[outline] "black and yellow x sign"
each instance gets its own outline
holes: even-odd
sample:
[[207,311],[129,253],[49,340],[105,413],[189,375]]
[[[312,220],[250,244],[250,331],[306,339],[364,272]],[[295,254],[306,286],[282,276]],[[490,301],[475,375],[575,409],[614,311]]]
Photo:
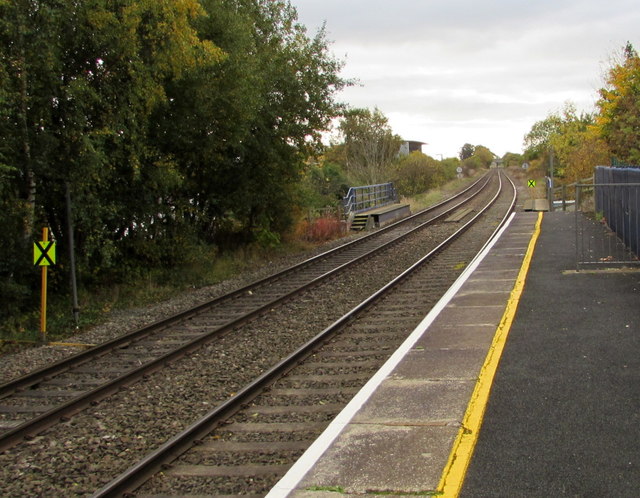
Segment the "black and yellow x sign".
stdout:
[[56,259],[55,242],[51,241],[38,241],[34,243],[34,266],[46,266],[55,265]]
[[536,181],[534,180],[528,180],[528,187],[536,187]]

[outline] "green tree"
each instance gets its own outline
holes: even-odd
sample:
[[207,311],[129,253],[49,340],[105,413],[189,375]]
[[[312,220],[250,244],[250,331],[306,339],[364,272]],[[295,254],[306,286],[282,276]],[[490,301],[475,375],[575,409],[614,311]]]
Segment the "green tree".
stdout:
[[480,161],[481,167],[487,168],[490,167],[491,163],[496,159],[496,155],[491,152],[486,146],[478,145],[474,147],[474,152],[473,156],[476,156]]
[[594,115],[589,113],[578,113],[574,103],[566,102],[562,111],[549,114],[545,119],[534,124],[531,131],[525,136],[525,157],[544,169],[549,165],[549,155],[553,149],[554,157],[554,175],[560,178],[564,177],[574,180],[584,178],[593,174],[593,169],[596,165],[606,163],[608,159],[608,151],[606,145],[598,136],[597,130],[594,126]]
[[469,158],[473,156],[475,152],[475,148],[472,144],[467,143],[465,144],[464,144],[460,151],[459,156],[460,160],[464,160]]
[[20,201],[15,188],[18,171],[0,162],[0,228],[0,243],[3,248],[2,256],[0,258],[0,300],[3,304],[0,308],[0,319],[4,320],[13,314],[18,312],[30,301],[33,270],[28,257],[24,257],[32,251],[29,242],[19,235],[23,232],[26,213],[25,205]]
[[368,109],[351,109],[346,112],[339,128],[344,138],[346,162],[346,170],[354,179],[364,184],[373,184],[382,183],[389,180],[391,166],[398,154],[402,140],[399,136],[394,134],[386,118],[377,107],[373,112]]
[[[248,236],[274,238],[287,227],[289,211],[306,165],[306,158],[320,148],[320,133],[341,110],[334,96],[347,82],[338,76],[342,64],[330,54],[324,30],[309,38],[290,3],[278,0],[57,0],[53,3],[34,0],[0,1],[0,189],[10,209],[0,215],[4,227],[21,226],[22,246],[28,245],[40,225],[49,225],[63,255],[66,251],[65,186],[70,184],[73,201],[77,252],[82,275],[90,272],[99,280],[106,271],[131,273],[139,268],[179,263],[192,243],[219,241],[222,227],[235,227]],[[0,283],[4,277],[23,286],[14,260],[0,255]]]
[[324,161],[309,166],[305,172],[302,185],[304,199],[306,207],[315,208],[320,208],[341,205],[341,201],[347,193],[349,186],[341,165],[328,161]]
[[561,132],[562,122],[562,118],[556,113],[551,113],[543,120],[536,122],[524,138],[524,144],[525,153],[524,155],[527,160],[533,160],[542,158],[547,153],[550,146],[551,138],[555,135]]
[[444,178],[444,174],[441,162],[419,151],[415,151],[399,159],[394,169],[394,175],[393,179],[395,187],[401,195],[407,196],[411,196],[423,193],[441,184]]
[[507,152],[503,157],[503,162],[505,167],[519,167],[523,164],[524,160],[523,155],[517,153]]
[[229,56],[214,70],[197,73],[173,88],[170,101],[162,115],[158,139],[170,134],[176,135],[176,140],[165,142],[165,150],[182,159],[182,168],[199,229],[215,242],[232,228],[241,232],[246,240],[265,235],[271,240],[289,227],[292,202],[296,200],[295,189],[303,174],[307,158],[319,150],[321,133],[340,112],[341,106],[335,102],[335,94],[348,83],[337,75],[343,65],[330,54],[324,28],[311,38],[304,27],[297,22],[297,13],[289,3],[251,0],[206,0],[203,4],[209,15],[198,23],[200,35],[224,49]]
[[74,199],[79,265],[97,272],[123,264],[121,257],[137,249],[132,242],[137,238],[148,239],[159,236],[158,220],[171,214],[170,191],[179,180],[173,168],[173,159],[162,154],[149,139],[150,118],[157,106],[166,100],[165,86],[196,67],[217,63],[224,54],[209,41],[200,41],[190,23],[204,13],[196,0],[177,2],[159,2],[148,0],[113,2],[102,0],[43,2],[20,0],[0,3],[0,58],[4,116],[0,141],[6,163],[19,172],[12,178],[19,205],[26,206],[23,227],[26,239],[36,236],[36,223],[49,225],[63,255],[66,249],[64,184],[70,184]]
[[450,158],[446,158],[441,161],[443,178],[443,183],[451,180],[456,178],[457,173],[457,169],[460,165],[460,160],[454,156]]
[[471,155],[461,160],[461,166],[467,175],[478,169],[488,168],[496,157],[487,147],[480,145],[473,146],[469,144],[465,144],[460,154],[460,157],[467,156],[468,153],[472,152]]
[[609,160],[609,151],[604,141],[599,137],[598,132],[594,125],[595,121],[594,115],[590,113],[582,113],[578,114],[574,104],[566,103],[561,116],[561,123],[559,131],[550,137],[550,144],[554,151],[558,171],[558,175],[572,181],[576,181],[593,175],[594,166],[607,164]]

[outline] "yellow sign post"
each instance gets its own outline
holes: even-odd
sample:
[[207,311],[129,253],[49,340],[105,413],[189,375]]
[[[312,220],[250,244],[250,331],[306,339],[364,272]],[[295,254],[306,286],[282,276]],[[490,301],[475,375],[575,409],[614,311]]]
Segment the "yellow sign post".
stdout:
[[55,242],[49,240],[48,228],[44,226],[42,234],[42,242],[34,242],[34,265],[41,267],[42,276],[41,303],[40,338],[44,343],[46,340],[46,318],[47,296],[47,272],[48,266],[56,264]]

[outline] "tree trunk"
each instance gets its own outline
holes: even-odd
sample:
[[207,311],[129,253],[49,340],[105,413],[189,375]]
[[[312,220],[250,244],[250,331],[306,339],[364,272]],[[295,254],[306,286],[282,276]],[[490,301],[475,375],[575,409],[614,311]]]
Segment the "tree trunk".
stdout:
[[23,234],[26,240],[30,240],[33,234],[35,219],[36,185],[35,176],[32,165],[31,149],[28,130],[28,121],[27,117],[28,109],[28,82],[27,65],[23,33],[24,26],[22,17],[18,26],[21,55],[20,59],[20,124],[22,135],[22,145],[25,177],[26,181],[26,200],[27,210],[26,214]]

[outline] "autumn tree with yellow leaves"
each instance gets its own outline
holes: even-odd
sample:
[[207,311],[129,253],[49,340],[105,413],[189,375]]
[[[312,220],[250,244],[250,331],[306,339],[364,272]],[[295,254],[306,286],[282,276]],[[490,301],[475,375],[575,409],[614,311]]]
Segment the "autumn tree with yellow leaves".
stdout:
[[640,56],[629,42],[618,56],[614,56],[614,61],[606,76],[604,88],[600,89],[595,112],[578,112],[575,105],[570,102],[566,102],[562,110],[550,113],[544,120],[536,122],[524,138],[525,158],[538,168],[546,171],[552,150],[555,158],[554,175],[571,182],[591,176],[595,166],[612,164],[640,165]]
[[627,43],[622,53],[610,69],[606,79],[606,86],[600,90],[600,98],[597,103],[599,110],[597,118],[597,127],[600,134],[607,144],[612,154],[616,160],[627,164],[640,165],[640,58],[637,52],[630,43]]

